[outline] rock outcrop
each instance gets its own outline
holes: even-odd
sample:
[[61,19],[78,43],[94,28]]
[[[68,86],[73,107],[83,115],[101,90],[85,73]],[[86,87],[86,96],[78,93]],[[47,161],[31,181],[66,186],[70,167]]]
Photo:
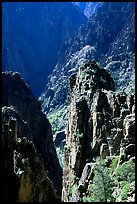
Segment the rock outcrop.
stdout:
[[76,9],[74,5],[70,2],[10,2],[10,4],[7,2],[3,2],[2,7],[2,54],[2,65],[3,71],[15,71],[19,72],[32,89],[34,95],[38,98],[41,93],[47,80],[48,76],[52,71],[58,60],[58,52],[62,43],[69,40],[76,32],[81,24],[86,23],[87,19],[83,13]]
[[[77,36],[73,36],[69,41],[64,43],[59,53],[59,60],[49,78],[48,83],[45,88],[45,89],[41,95],[42,107],[43,111],[48,113],[50,111],[52,112],[57,110],[61,105],[63,108],[66,103],[67,97],[67,89],[68,85],[67,80],[70,75],[76,73],[81,62],[84,59],[96,60],[97,61],[110,72],[115,82],[115,86],[116,90],[125,90],[126,93],[134,93],[135,87],[135,6],[134,2],[103,2],[96,11],[91,17],[88,21],[87,24],[80,27]],[[52,91],[52,96],[49,96],[49,91]]]
[[94,14],[98,7],[101,6],[102,2],[72,2],[78,9],[84,13],[87,18],[90,18],[92,14]]
[[59,200],[55,188],[53,184],[47,175],[44,166],[44,162],[40,159],[38,155],[34,144],[31,139],[32,137],[30,129],[26,122],[22,120],[20,116],[13,107],[4,106],[2,109],[2,174],[3,184],[1,187],[3,192],[2,197],[4,201],[16,202],[40,202],[55,201]]
[[93,174],[92,170],[97,157],[101,157],[102,158],[119,156],[121,162],[134,158],[135,154],[135,99],[134,95],[127,96],[127,94],[123,92],[115,92],[114,82],[110,75],[106,70],[99,67],[96,62],[87,60],[79,68],[78,72],[70,77],[69,82],[69,106],[68,123],[66,137],[66,143],[64,151],[64,168],[63,185],[62,198],[64,202],[71,201],[79,202],[83,193],[87,187],[89,180],[92,180]]
[[10,72],[2,73],[2,85],[3,90],[2,95],[2,134],[2,148],[3,173],[3,177],[8,182],[5,184],[5,188],[3,196],[8,199],[10,198],[10,191],[14,182],[14,177],[16,182],[15,189],[16,199],[20,201],[55,201],[59,200],[61,196],[62,182],[62,170],[59,164],[55,148],[53,142],[53,138],[51,130],[51,126],[48,120],[41,110],[41,106],[39,102],[34,98],[29,87],[25,83],[18,73]]

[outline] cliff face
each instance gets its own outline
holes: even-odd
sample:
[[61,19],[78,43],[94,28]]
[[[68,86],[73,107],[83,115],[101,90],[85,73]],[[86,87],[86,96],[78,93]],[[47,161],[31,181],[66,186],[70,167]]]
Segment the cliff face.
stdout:
[[135,63],[135,6],[134,2],[128,3],[130,2],[104,2],[97,10],[95,15],[90,18],[85,29],[81,29],[80,33],[79,33],[83,43],[88,44],[95,47],[96,51],[94,55],[94,59],[100,62],[102,66],[109,70],[111,74],[115,81],[116,90],[124,90],[128,93],[129,92],[133,92],[135,88],[134,86],[135,66],[134,61]]
[[62,171],[58,161],[56,151],[53,143],[53,139],[51,130],[51,126],[48,120],[41,110],[41,106],[39,102],[34,98],[27,84],[23,80],[18,73],[10,72],[2,73],[2,107],[3,105],[2,114],[2,134],[3,132],[2,140],[3,150],[2,150],[4,166],[3,167],[3,176],[7,182],[5,188],[6,189],[3,195],[5,198],[9,198],[10,192],[10,187],[13,185],[10,181],[14,182],[14,177],[17,181],[15,193],[16,195],[16,199],[19,199],[19,201],[46,201],[57,200],[61,197],[62,179]]
[[101,61],[104,67],[109,70],[115,81],[117,91],[118,90],[123,90],[127,93],[131,93],[130,92],[134,93],[135,89],[135,15],[134,8],[132,4],[130,5],[131,4],[127,5],[127,11],[131,11],[132,12],[127,12],[125,18],[126,18],[126,22],[122,28],[120,33],[119,33],[114,41],[110,46],[108,51],[105,56]]
[[106,70],[99,67],[95,61],[87,61],[80,66],[77,74],[71,76],[69,80],[69,109],[67,130],[66,137],[66,143],[64,151],[64,166],[63,185],[62,198],[64,202],[73,201],[77,202],[81,200],[83,196],[82,193],[86,192],[89,182],[92,182],[93,176],[93,168],[96,162],[97,157],[105,158],[107,157],[111,158],[117,156],[119,157],[119,162],[126,161],[135,156],[135,99],[134,95],[127,96],[125,92],[114,92],[114,81]]
[[3,185],[1,185],[2,191],[1,199],[5,201],[16,202],[16,201],[21,202],[28,202],[57,201],[59,198],[56,193],[55,188],[53,184],[49,179],[45,170],[43,162],[40,159],[36,150],[36,148],[32,140],[29,139],[32,137],[30,129],[26,122],[23,120],[13,107],[8,107],[4,106],[2,109],[2,175]]
[[[67,94],[67,80],[69,76],[77,71],[79,65],[83,59],[89,59],[98,61],[102,66],[110,72],[115,82],[115,86],[116,90],[125,90],[127,93],[134,92],[135,88],[135,22],[135,4],[132,2],[103,2],[96,11],[91,17],[88,21],[86,25],[79,27],[78,35],[71,38],[70,41],[63,44],[59,54],[60,58],[54,69],[52,74],[50,75],[48,83],[45,88],[41,96],[42,104],[43,111],[49,112],[61,105],[64,107],[64,103],[66,102]],[[50,91],[52,91],[52,95],[48,96]]]
[[[2,51],[3,52],[2,59],[3,71],[18,71],[22,75],[26,82],[30,85],[34,95],[38,97],[43,89],[44,85],[47,80],[48,75],[52,72],[53,68],[57,62],[57,54],[59,50],[62,43],[70,39],[78,29],[80,25],[86,22],[86,18],[83,13],[79,12],[74,6],[74,5],[68,2],[11,2],[9,3],[3,2],[2,7]],[[37,83],[37,87],[35,86]]]

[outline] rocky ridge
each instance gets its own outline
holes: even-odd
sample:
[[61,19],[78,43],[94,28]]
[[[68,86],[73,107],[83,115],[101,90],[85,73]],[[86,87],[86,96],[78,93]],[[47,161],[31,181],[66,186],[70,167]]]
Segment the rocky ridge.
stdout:
[[[2,95],[2,160],[3,164],[2,166],[3,187],[3,194],[2,196],[4,200],[11,198],[13,201],[26,202],[28,201],[31,202],[59,201],[61,196],[62,182],[62,170],[59,163],[56,152],[53,142],[53,138],[51,130],[51,126],[46,116],[42,112],[41,108],[41,104],[35,99],[31,92],[30,88],[25,83],[18,73],[10,72],[2,73],[2,85],[3,90]],[[12,194],[10,189],[14,189]]]
[[[41,110],[40,103],[33,96],[30,90],[18,73],[8,72],[2,74],[3,78],[2,125],[2,150],[1,155],[2,167],[1,171],[2,181],[2,197],[4,201],[10,200],[15,202],[53,202],[60,201],[61,191],[62,189],[62,202],[72,202],[90,201],[87,199],[92,199],[94,191],[90,192],[90,185],[95,182],[95,174],[98,163],[98,158],[104,159],[105,163],[100,169],[105,168],[105,172],[110,169],[114,178],[118,168],[118,175],[121,180],[121,174],[119,169],[123,168],[122,175],[128,170],[130,183],[127,191],[126,198],[129,202],[134,202],[135,198],[134,168],[135,154],[135,95],[128,95],[124,92],[115,92],[114,82],[107,70],[101,68],[96,61],[84,60],[78,68],[78,72],[70,76],[69,81],[69,92],[68,96],[69,104],[69,108],[68,123],[66,131],[66,144],[64,148],[64,156],[63,161],[64,165],[63,178],[63,189],[62,186],[62,173],[53,143],[51,127],[46,117]],[[116,202],[123,201],[122,189],[125,181],[117,180],[115,184],[113,195]],[[56,138],[56,147],[62,143],[62,149],[65,144]],[[109,197],[104,201],[110,202],[111,197]],[[60,132],[62,139],[64,139],[64,133]],[[37,123],[37,126],[33,125]]]
[[[69,80],[69,107],[68,122],[66,134],[66,144],[64,148],[64,169],[63,182],[62,199],[64,202],[68,202],[72,201],[77,202],[82,201],[84,195],[87,191],[88,185],[93,179],[93,169],[97,162],[97,158],[100,157],[111,162],[113,158],[118,157],[118,163],[122,163],[130,160],[134,160],[135,152],[135,96],[133,95],[128,96],[125,92],[115,92],[114,81],[106,70],[99,67],[96,63],[97,62],[88,60],[80,66],[78,73],[71,76]],[[131,201],[135,197],[132,195]],[[89,197],[87,193],[85,197]]]
[[[81,26],[77,36],[72,37],[69,41],[64,43],[59,54],[59,60],[55,67],[52,74],[49,76],[47,85],[46,85],[45,89],[41,95],[42,107],[43,111],[48,113],[49,111],[52,113],[57,112],[59,107],[63,108],[66,103],[67,95],[67,91],[68,77],[72,74],[76,72],[81,62],[85,59],[94,59],[99,62],[106,69],[110,72],[115,81],[116,91],[120,90],[124,90],[128,93],[133,93],[135,89],[135,50],[134,46],[135,34],[135,23],[134,19],[135,15],[134,2],[104,2],[96,11],[96,13],[88,20],[87,25]],[[53,92],[50,96],[49,92]]]

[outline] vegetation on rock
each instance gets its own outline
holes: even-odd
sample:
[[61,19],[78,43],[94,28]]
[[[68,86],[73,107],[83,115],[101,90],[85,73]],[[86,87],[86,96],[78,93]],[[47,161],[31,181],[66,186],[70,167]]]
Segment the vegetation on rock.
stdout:
[[[93,181],[90,181],[88,188],[83,198],[83,202],[128,202],[128,198],[130,193],[130,187],[133,182],[135,182],[135,163],[131,160],[123,162],[123,163],[116,167],[117,160],[118,162],[119,157],[117,157],[112,160],[109,166],[105,164],[107,160],[103,159],[98,159],[96,162],[94,170],[94,174]],[[135,185],[132,190],[133,194],[135,190]],[[115,170],[114,168],[115,165]]]

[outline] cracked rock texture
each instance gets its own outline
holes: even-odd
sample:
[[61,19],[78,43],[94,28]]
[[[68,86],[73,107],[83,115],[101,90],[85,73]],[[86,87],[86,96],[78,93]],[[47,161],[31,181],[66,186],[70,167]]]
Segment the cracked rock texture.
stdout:
[[[115,92],[114,82],[109,73],[105,69],[101,69],[96,62],[87,60],[79,68],[78,72],[70,77],[69,82],[69,109],[67,130],[66,137],[66,143],[64,153],[64,166],[63,185],[62,198],[64,202],[73,201],[77,202],[80,201],[82,189],[86,187],[86,183],[82,181],[86,179],[90,173],[90,179],[92,176],[92,168],[98,155],[102,158],[120,156],[122,162],[123,161],[135,157],[135,95],[128,95],[123,92]],[[72,194],[68,190],[72,185],[72,177],[76,176],[77,180],[73,181],[78,186]],[[125,156],[121,156],[123,151]]]
[[59,59],[51,75],[49,76],[48,81],[41,95],[42,107],[43,111],[47,113],[52,112],[62,106],[63,108],[67,101],[67,94],[68,80],[69,76],[77,72],[78,68],[82,62],[86,59],[95,60],[100,63],[102,67],[109,71],[115,82],[115,90],[125,91],[127,93],[134,93],[135,89],[135,6],[134,2],[101,2],[100,6],[97,8],[95,13],[91,16],[86,24],[80,26],[78,33],[74,36],[67,42],[67,41],[62,45],[59,54]]
[[2,73],[3,90],[2,94],[2,157],[3,165],[2,174],[6,181],[4,185],[3,194],[4,199],[10,199],[11,194],[10,191],[15,183],[15,192],[13,189],[14,198],[12,197],[14,201],[55,201],[60,200],[61,195],[62,183],[62,170],[60,166],[58,161],[56,151],[53,142],[53,138],[51,130],[51,126],[48,120],[41,110],[41,106],[39,102],[34,98],[29,87],[25,83],[18,73],[10,72]]

